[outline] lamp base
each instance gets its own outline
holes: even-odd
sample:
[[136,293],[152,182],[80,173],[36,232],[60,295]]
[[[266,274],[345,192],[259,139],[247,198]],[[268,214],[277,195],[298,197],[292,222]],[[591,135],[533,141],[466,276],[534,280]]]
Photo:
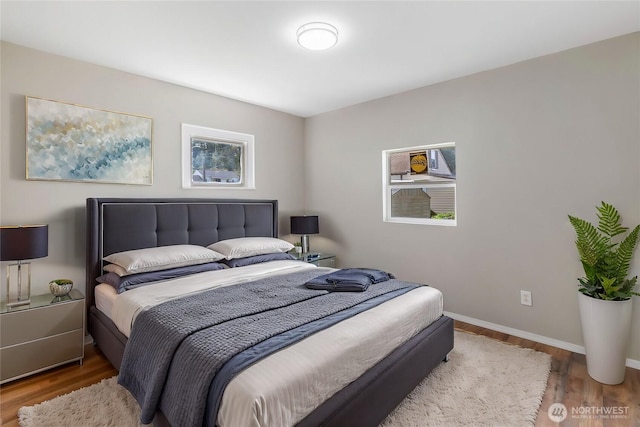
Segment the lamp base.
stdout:
[[301,238],[302,253],[308,253],[309,251],[309,235],[302,235]]
[[30,299],[26,299],[28,300],[17,301],[13,301],[6,303],[6,307],[10,308],[25,305],[29,305],[30,303]]
[[[15,264],[11,264],[7,266],[6,285],[6,307],[13,307],[30,304],[31,272],[29,262],[24,263],[19,261]],[[11,283],[11,277],[15,277],[17,282],[17,294],[12,300]],[[23,290],[22,285],[23,279],[23,275],[26,275],[26,295],[23,295]]]

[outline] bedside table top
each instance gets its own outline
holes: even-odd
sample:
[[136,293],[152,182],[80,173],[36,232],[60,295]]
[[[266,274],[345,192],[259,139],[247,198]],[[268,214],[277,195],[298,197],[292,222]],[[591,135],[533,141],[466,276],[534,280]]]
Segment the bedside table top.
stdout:
[[298,260],[308,262],[312,262],[325,259],[333,258],[336,256],[333,254],[324,253],[308,252],[310,253],[299,254],[293,253],[292,255]]
[[84,299],[84,295],[76,289],[73,289],[68,295],[61,297],[56,297],[52,294],[34,295],[30,296],[30,304],[12,307],[7,307],[5,302],[0,303],[0,314],[7,313],[12,313],[37,308],[45,307],[54,304],[80,300]]

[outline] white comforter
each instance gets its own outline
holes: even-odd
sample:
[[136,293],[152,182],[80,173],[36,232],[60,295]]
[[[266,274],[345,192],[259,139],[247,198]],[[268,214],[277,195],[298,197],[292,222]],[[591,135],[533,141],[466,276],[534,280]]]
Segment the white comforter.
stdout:
[[[330,397],[387,355],[442,315],[443,303],[441,291],[430,287],[420,287],[313,335],[260,361],[242,372],[234,378],[225,390],[217,421],[220,427],[242,426],[247,427],[286,426],[294,425]],[[137,314],[144,309],[184,294],[253,280],[263,277],[308,269],[316,266],[298,261],[274,261],[245,267],[202,273],[183,278],[169,280],[116,295],[112,287],[100,284],[96,289],[96,305],[106,313],[127,337]]]

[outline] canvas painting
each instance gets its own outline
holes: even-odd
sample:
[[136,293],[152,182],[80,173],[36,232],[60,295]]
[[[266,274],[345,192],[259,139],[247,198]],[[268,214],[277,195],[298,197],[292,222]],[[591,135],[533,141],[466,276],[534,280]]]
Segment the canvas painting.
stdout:
[[151,185],[153,177],[152,144],[152,119],[144,116],[115,112],[60,102],[31,97],[27,97],[26,103],[27,111],[26,141],[27,161],[27,180],[57,180],[87,182]]

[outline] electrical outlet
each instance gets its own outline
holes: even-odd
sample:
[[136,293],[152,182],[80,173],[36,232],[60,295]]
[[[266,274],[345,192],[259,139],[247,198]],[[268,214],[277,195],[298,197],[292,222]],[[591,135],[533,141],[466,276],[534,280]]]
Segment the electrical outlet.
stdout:
[[531,306],[532,306],[532,295],[531,291],[522,290],[520,291],[521,303],[522,305]]

